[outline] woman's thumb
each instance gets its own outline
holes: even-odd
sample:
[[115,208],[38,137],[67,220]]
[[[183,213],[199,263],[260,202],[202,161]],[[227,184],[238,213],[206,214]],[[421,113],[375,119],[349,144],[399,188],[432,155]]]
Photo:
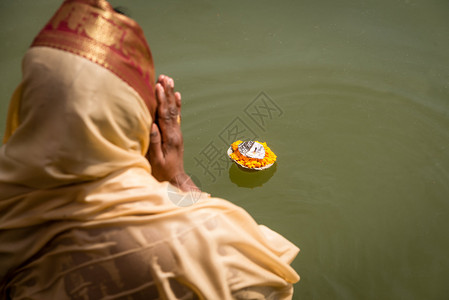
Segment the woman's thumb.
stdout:
[[161,140],[161,135],[158,127],[154,122],[151,127],[150,137],[150,141],[148,157],[150,160],[150,165],[152,161],[157,161],[159,162],[163,160],[163,156]]

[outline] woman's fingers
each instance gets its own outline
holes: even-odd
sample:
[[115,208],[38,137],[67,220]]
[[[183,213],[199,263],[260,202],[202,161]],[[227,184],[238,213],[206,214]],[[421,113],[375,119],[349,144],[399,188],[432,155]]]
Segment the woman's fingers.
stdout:
[[159,81],[156,85],[156,97],[158,105],[158,121],[162,121],[165,125],[159,124],[163,126],[166,125],[172,125],[169,123],[178,123],[178,118],[180,114],[181,102],[181,97],[180,93],[174,91],[174,84],[172,79],[168,77],[165,77],[161,84]]
[[175,95],[175,101],[177,108],[178,106],[179,112],[181,108],[181,94],[178,92],[176,92]]
[[169,110],[167,101],[164,88],[163,87],[160,83],[156,83],[156,98],[158,106],[157,113],[157,122],[159,126],[162,133],[166,131],[171,124],[171,117],[169,113]]
[[177,122],[178,118],[180,114],[180,109],[177,105],[176,102],[176,96],[174,90],[174,83],[173,79],[165,75],[162,85],[164,88],[166,98],[167,102],[168,111],[170,118],[171,122]]
[[150,138],[149,153],[149,157],[147,158],[154,163],[156,164],[160,163],[164,161],[164,157],[162,149],[162,145],[160,132],[158,127],[154,122],[151,127]]
[[164,75],[160,75],[157,83],[161,84],[166,94],[167,106],[169,109],[176,108],[180,109],[180,102],[181,98],[180,97],[180,93],[174,91],[174,81],[171,77]]
[[158,105],[157,115],[158,121],[157,119],[162,138],[162,151],[166,150],[171,147],[178,147],[182,146],[182,140],[180,128],[180,94],[174,92],[174,85],[173,81],[170,77],[161,75],[156,86],[156,97]]

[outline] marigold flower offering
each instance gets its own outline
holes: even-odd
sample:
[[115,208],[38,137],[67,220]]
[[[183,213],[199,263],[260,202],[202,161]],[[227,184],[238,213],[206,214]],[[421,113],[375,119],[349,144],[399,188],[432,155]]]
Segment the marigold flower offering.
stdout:
[[253,141],[244,141],[239,140],[231,144],[231,146],[228,150],[228,156],[237,164],[242,167],[247,169],[260,170],[266,169],[272,166],[276,160],[277,157],[270,149],[265,142]]

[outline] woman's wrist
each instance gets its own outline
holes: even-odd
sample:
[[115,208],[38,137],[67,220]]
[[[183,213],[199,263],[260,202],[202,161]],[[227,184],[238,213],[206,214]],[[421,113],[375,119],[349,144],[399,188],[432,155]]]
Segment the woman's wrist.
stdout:
[[173,185],[180,189],[181,191],[186,192],[194,190],[200,191],[200,190],[189,176],[184,172],[180,172],[172,178],[172,179],[168,181]]

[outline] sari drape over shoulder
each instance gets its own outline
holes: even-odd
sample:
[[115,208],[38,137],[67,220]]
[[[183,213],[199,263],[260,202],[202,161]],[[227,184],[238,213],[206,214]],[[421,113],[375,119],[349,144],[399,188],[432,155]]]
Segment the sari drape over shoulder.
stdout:
[[[23,79],[11,100],[4,143],[0,150],[0,296],[4,299],[257,299],[292,299],[292,284],[300,279],[289,265],[299,251],[297,247],[265,226],[259,225],[241,208],[225,200],[200,194],[188,207],[177,206],[171,197],[175,188],[166,182],[158,182],[151,174],[151,166],[145,157],[149,144],[149,135],[152,119],[149,109],[154,101],[154,69],[150,51],[141,29],[134,21],[118,13],[105,0],[67,0],[38,35],[23,59]],[[176,191],[181,198],[194,196]]]

